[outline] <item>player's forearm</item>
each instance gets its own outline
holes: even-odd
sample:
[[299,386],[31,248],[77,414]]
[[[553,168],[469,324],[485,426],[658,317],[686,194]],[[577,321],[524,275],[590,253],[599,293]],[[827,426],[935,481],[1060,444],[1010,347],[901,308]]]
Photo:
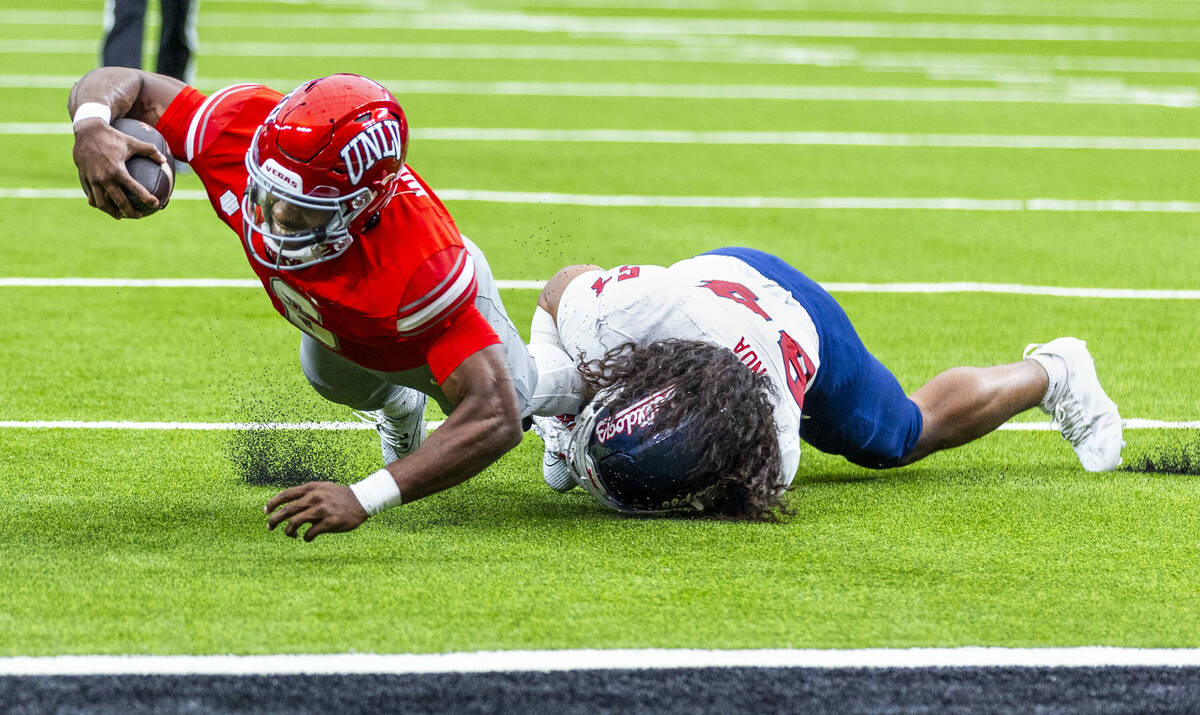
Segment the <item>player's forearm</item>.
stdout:
[[493,396],[489,399],[466,400],[456,408],[450,417],[413,454],[389,466],[405,504],[457,485],[482,471],[519,443],[523,435],[515,402]]
[[140,120],[152,125],[156,124],[170,101],[186,85],[177,79],[130,68],[114,67],[102,67],[89,72],[76,83],[69,94],[67,109],[72,118],[80,106],[86,103],[100,104],[109,108],[113,119],[127,117]]
[[73,117],[79,106],[85,103],[98,103],[109,107],[114,118],[126,116],[136,100],[141,88],[141,79],[136,69],[118,67],[102,67],[89,72],[73,86],[68,99],[68,114]]

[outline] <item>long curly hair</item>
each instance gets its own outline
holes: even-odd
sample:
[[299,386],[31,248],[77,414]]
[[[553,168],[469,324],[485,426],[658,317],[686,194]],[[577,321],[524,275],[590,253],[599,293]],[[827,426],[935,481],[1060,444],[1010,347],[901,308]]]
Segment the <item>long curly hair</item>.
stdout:
[[654,419],[655,433],[670,430],[689,418],[692,423],[689,430],[700,457],[687,480],[712,485],[702,500],[705,514],[724,520],[777,522],[794,513],[783,503],[780,452],[773,415],[775,391],[768,377],[751,370],[729,349],[694,340],[669,339],[642,345],[627,342],[608,351],[603,357],[583,364],[580,369],[585,383],[588,401],[604,389],[606,401],[613,413],[669,385],[675,385],[674,397],[659,406]]

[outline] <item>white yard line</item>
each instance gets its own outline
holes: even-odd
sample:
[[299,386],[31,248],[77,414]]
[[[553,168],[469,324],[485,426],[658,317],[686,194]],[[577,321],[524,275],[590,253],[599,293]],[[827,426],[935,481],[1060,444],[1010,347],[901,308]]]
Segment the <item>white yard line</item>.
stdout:
[[669,649],[494,651],[430,654],[361,654],[161,656],[152,655],[11,657],[0,659],[0,676],[125,675],[185,675],[390,674],[485,672],[546,672],[603,669],[649,669],[763,667],[824,668],[1043,667],[1200,667],[1200,649],[1183,648],[1167,649],[1104,647],[1034,648],[962,647],[940,648],[827,650],[819,649],[727,650]]
[[1045,286],[1013,284],[966,282],[934,283],[852,283],[822,282],[822,286],[832,293],[903,293],[926,294],[955,293],[983,293],[1057,297],[1156,300],[1200,300],[1200,290],[1120,289]]
[[[1122,420],[1124,430],[1162,429],[1179,430],[1193,430],[1200,429],[1200,420],[1184,421],[1169,421],[1134,418]],[[1050,422],[1009,422],[999,426],[998,431],[1058,431]]]
[[[361,421],[343,422],[251,423],[237,422],[163,422],[115,421],[43,420],[21,421],[0,421],[0,429],[46,429],[144,431],[364,431],[375,429],[373,425]],[[1189,430],[1200,429],[1200,420],[1186,421],[1169,421],[1132,418],[1123,420],[1125,430]],[[1050,422],[1010,422],[999,426],[999,431],[1058,431]],[[426,428],[432,430],[440,426],[443,421],[429,421]]]
[[[941,52],[872,52],[850,45],[801,45],[758,40],[731,41],[727,38],[690,38],[670,44],[635,45],[631,44],[493,44],[467,43],[219,41],[205,40],[200,48],[204,56],[438,59],[561,62],[628,62],[801,65],[823,68],[855,68],[887,71],[924,72],[932,76],[950,71],[975,76],[988,71],[995,82],[1011,78],[1014,70],[1035,71],[1045,73],[1064,72],[1172,74],[1200,74],[1200,59],[1184,57],[1161,57]],[[97,50],[94,40],[11,38],[0,44],[0,54],[76,54],[94,56]]]
[[[1195,22],[1199,19],[1196,9],[1184,3],[1108,2],[1093,0],[1086,3],[1037,0],[805,0],[800,8],[795,0],[567,0],[555,3],[543,1],[538,3],[539,7],[584,8],[604,8],[618,10],[668,10],[797,11],[848,14],[887,15],[892,14],[911,15],[934,14],[940,15],[1037,17],[1099,19],[1175,19]],[[396,0],[332,0],[348,7],[376,8],[387,7]],[[245,0],[209,0],[209,2],[241,2]]]
[[[379,78],[394,94],[441,94],[483,96],[551,96],[662,99],[899,102],[970,103],[1017,103],[1155,106],[1190,109],[1200,106],[1200,89],[1194,86],[1133,86],[1118,82],[1067,81],[1048,87],[1000,87],[826,86],[814,85],[692,84],[589,82],[474,81],[412,80]],[[28,89],[69,89],[79,78],[74,75],[0,74],[0,87]],[[200,78],[195,83],[201,90],[213,90],[243,81],[232,78]],[[254,78],[265,85],[291,88],[304,78]]]
[[[1037,149],[1075,149],[1200,151],[1200,137],[1063,136],[1035,135],[891,133],[877,132],[763,131],[705,131],[659,130],[483,128],[454,127],[417,129],[413,131],[414,139],[425,141],[549,142],[762,145],[906,147]],[[71,130],[68,124],[52,125],[55,132]],[[6,129],[0,125],[0,133]]]
[[[773,209],[810,210],[945,210],[955,211],[1155,213],[1200,214],[1200,202],[1180,201],[1152,201],[1113,199],[1096,200],[1039,198],[1019,199],[983,199],[959,197],[831,197],[687,196],[609,195],[450,189],[440,189],[436,194],[445,201],[471,201],[495,203],[592,206],[597,207]],[[0,199],[69,199],[82,201],[81,189],[1,188]],[[174,200],[207,200],[207,194],[198,190],[181,190],[171,194]]]
[[[559,0],[555,2],[539,2],[537,6],[565,10],[581,8],[605,8],[617,10],[671,10],[796,11],[868,15],[928,15],[993,16],[1104,19],[1168,19],[1198,21],[1197,11],[1185,2],[1138,2],[1091,0],[1087,3],[1040,0],[806,0],[799,9],[795,0]],[[426,10],[439,7],[437,0],[320,0],[315,3],[310,0],[270,0],[277,5],[314,5],[366,11]],[[208,5],[245,5],[247,0],[205,0]],[[458,3],[459,8],[490,10],[489,3]],[[62,4],[92,5],[96,0],[62,0]],[[158,10],[152,6],[147,12],[151,23],[158,21]]]
[[0,287],[75,287],[98,288],[262,288],[262,283],[256,279],[170,278],[137,279],[121,278],[32,278],[6,277],[0,279]]
[[[864,58],[851,46],[798,46],[745,42],[732,44],[701,41],[695,43],[662,45],[608,44],[497,44],[464,43],[344,42],[264,42],[203,41],[200,50],[204,56],[257,57],[287,57],[429,59],[563,62],[674,62],[685,63],[810,65],[830,67],[857,65]],[[95,41],[48,39],[10,39],[0,45],[0,54],[67,54],[96,55]],[[1184,58],[1171,64],[1186,72],[1187,66]]]
[[[900,293],[915,294],[982,293],[1058,297],[1145,300],[1200,300],[1200,290],[1095,288],[968,282],[928,283],[893,283],[821,282],[822,287],[833,293]],[[250,289],[262,287],[260,281],[253,279],[169,278],[136,279],[132,278],[75,278],[0,277],[0,287],[109,288],[221,288]],[[546,282],[539,280],[517,280],[496,280],[497,287],[502,290],[541,290]]]
[[[666,62],[698,62],[724,64],[762,63],[767,64],[817,64],[828,67],[858,57],[852,47],[825,48],[751,44],[714,46],[713,42],[681,45],[584,44],[516,44],[360,42],[246,42],[205,40],[199,50],[206,56],[257,57],[289,57],[493,60],[506,61]],[[0,45],[0,54],[96,54],[95,41],[48,39],[10,39]]]
[[1200,213],[1200,202],[1173,201],[1096,200],[1048,199],[982,199],[958,197],[919,198],[915,197],[814,197],[808,198],[741,196],[681,196],[605,195],[446,189],[437,192],[441,199],[502,203],[572,205],[603,207],[649,207],[828,210],[942,210],[965,211],[1041,211],[1147,213]]
[[[55,421],[0,421],[0,429],[57,429],[82,430],[163,431],[375,431],[375,425],[363,421],[335,422],[257,423],[231,422],[174,422],[100,421],[59,420]],[[431,421],[426,424],[429,431],[441,425],[443,421]]]
[[[899,283],[821,282],[822,287],[833,293],[895,293],[918,294],[975,293],[1084,298],[1145,300],[1200,300],[1200,290],[1093,288],[970,282],[924,283]],[[107,288],[217,288],[250,289],[261,287],[261,282],[255,279],[169,278],[136,279],[132,278],[66,278],[0,277],[0,287]],[[543,280],[495,280],[500,290],[541,290],[545,284]]]
[[[124,278],[34,278],[0,277],[0,287],[78,287],[101,288],[262,288],[262,283],[256,279],[172,278],[134,279]],[[499,289],[514,290],[539,290],[544,287],[546,281],[536,280],[496,280]]]
[[[1151,25],[1130,24],[1062,23],[939,22],[925,21],[820,20],[617,16],[589,16],[560,13],[541,14],[470,9],[464,12],[382,11],[355,13],[268,12],[208,12],[199,14],[198,25],[203,28],[251,27],[398,30],[481,31],[525,33],[560,33],[584,36],[627,38],[675,38],[681,36],[734,36],[1013,41],[1034,42],[1200,42],[1200,27],[1183,23]],[[0,22],[8,25],[99,25],[102,16],[99,11],[11,9],[0,11]]]
[[[436,127],[412,130],[412,138],[421,141],[616,143],[727,145],[855,146],[878,147],[1043,149],[1182,151],[1200,151],[1200,137],[1081,136],[978,134],[940,134],[861,132],[779,131],[698,131],[674,130],[565,129],[489,128],[469,127]],[[0,135],[71,135],[71,127],[67,122],[27,123],[0,123]]]

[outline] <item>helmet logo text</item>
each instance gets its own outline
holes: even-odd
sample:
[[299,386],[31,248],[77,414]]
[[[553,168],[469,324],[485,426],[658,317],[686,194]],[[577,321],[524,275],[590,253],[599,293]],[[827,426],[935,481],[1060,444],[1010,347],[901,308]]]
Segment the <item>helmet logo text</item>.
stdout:
[[288,169],[283,166],[273,158],[268,158],[261,166],[262,171],[270,177],[280,182],[289,188],[298,192],[303,192],[303,183],[302,178],[299,174]]
[[388,119],[370,125],[353,137],[340,152],[351,184],[357,185],[369,169],[385,157],[391,157],[401,161],[403,149],[400,123],[393,119]]
[[604,443],[620,434],[632,435],[635,429],[652,425],[659,405],[673,396],[676,388],[672,385],[649,396],[611,416],[599,421],[594,429],[598,443]]

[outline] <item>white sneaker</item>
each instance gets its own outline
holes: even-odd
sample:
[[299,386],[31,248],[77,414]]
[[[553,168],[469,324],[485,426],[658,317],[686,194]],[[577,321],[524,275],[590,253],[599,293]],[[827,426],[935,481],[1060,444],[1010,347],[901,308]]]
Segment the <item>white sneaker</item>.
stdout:
[[533,430],[543,440],[545,447],[543,458],[543,478],[548,486],[558,492],[566,492],[575,488],[577,484],[571,475],[570,470],[565,458],[566,447],[569,442],[570,434],[569,429],[559,417],[549,417],[533,416]]
[[380,437],[381,453],[385,466],[410,454],[418,448],[426,436],[426,424],[425,413],[426,395],[412,390],[411,398],[399,405],[389,405],[388,411],[403,413],[398,417],[389,416],[383,409],[366,412],[355,411],[356,415],[365,422],[374,424]]
[[545,451],[543,457],[543,479],[549,487],[557,492],[564,493],[573,490],[577,485],[572,477],[565,459],[556,453]]
[[1052,376],[1050,390],[1040,406],[1043,411],[1054,416],[1052,423],[1071,444],[1085,469],[1092,472],[1111,471],[1122,463],[1121,450],[1125,443],[1122,438],[1122,422],[1116,405],[1106,394],[1099,382],[1093,360],[1084,341],[1069,336],[1053,340],[1045,344],[1032,344],[1026,347],[1023,357],[1039,361],[1053,377],[1056,373],[1046,362],[1058,358],[1065,367],[1065,378],[1056,385]]

